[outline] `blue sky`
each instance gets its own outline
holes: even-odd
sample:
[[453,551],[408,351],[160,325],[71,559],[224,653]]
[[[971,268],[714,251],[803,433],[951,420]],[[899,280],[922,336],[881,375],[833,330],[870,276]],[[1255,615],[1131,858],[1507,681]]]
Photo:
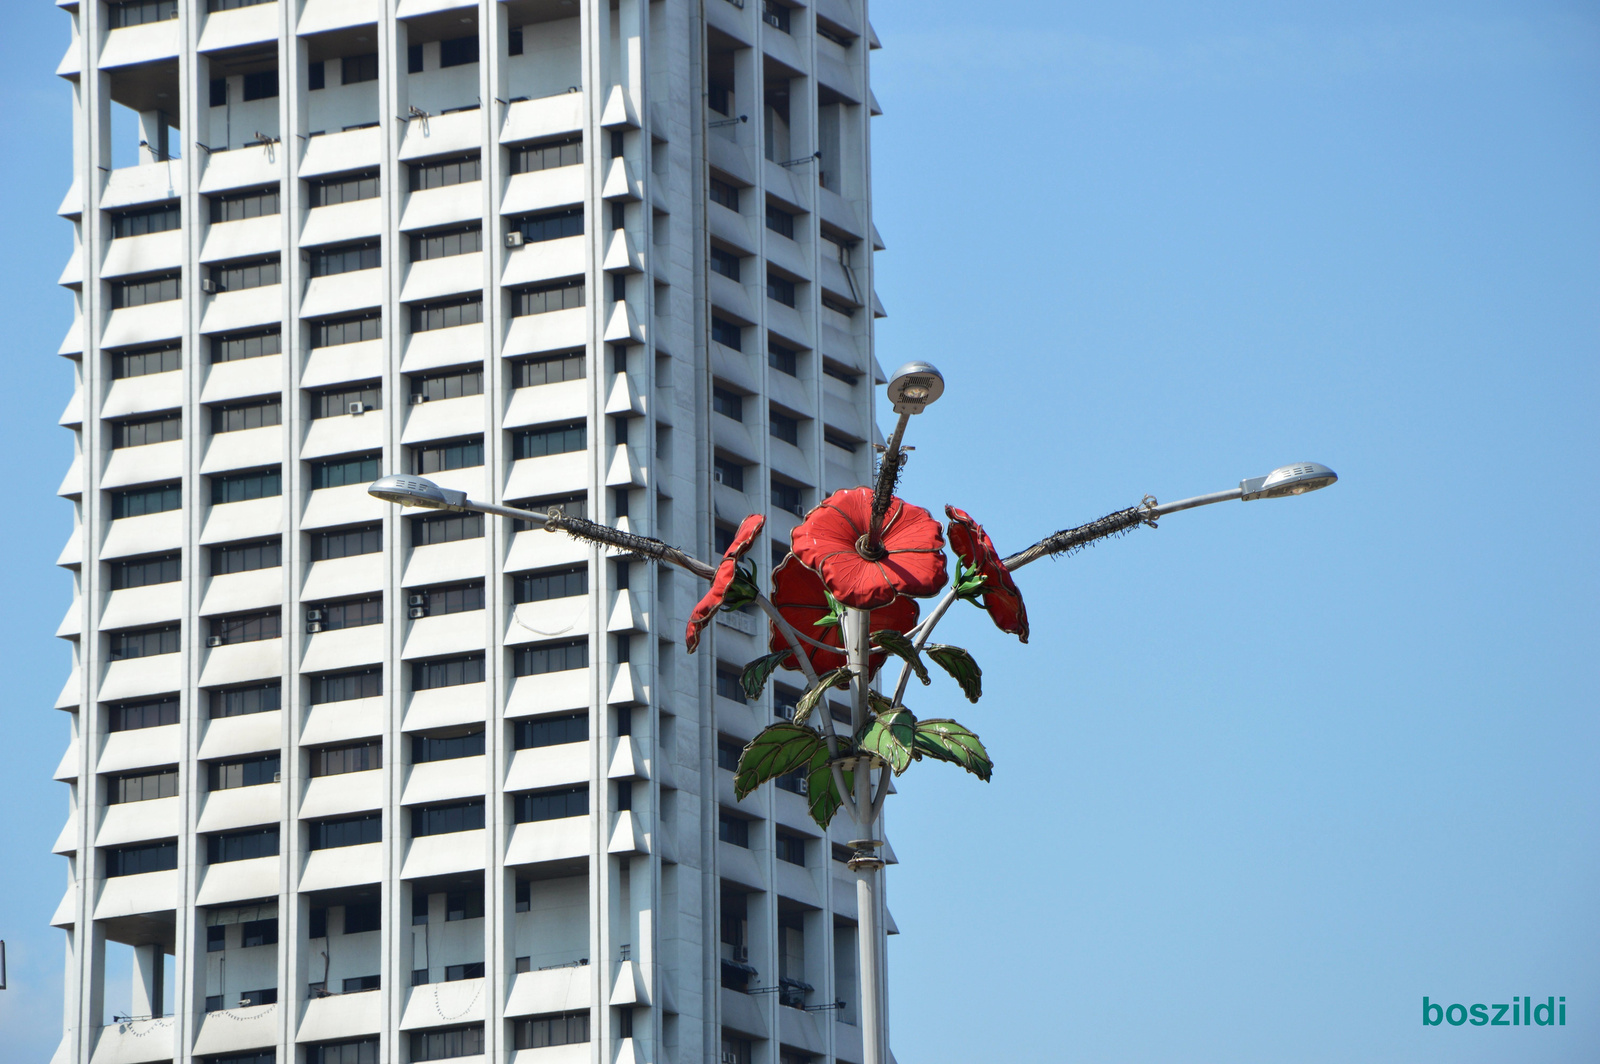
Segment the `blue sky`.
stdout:
[[[890,803],[890,903],[903,934],[891,946],[894,1042],[901,1061],[1585,1061],[1600,1058],[1600,722],[1597,718],[1597,348],[1600,344],[1600,17],[1590,5],[1548,3],[1014,3],[1003,6],[877,3],[875,165],[883,365],[927,357],[946,372],[948,396],[915,423],[903,495],[930,508],[954,502],[988,525],[1003,552],[1138,500],[1214,491],[1288,461],[1319,459],[1343,476],[1336,488],[1300,499],[1214,506],[1020,574],[1034,633],[1024,648],[969,610],[940,629],[984,663],[986,698],[971,707],[946,683],[912,693],[919,714],[956,716],[982,733],[998,765],[987,786],[944,766],[918,764]],[[66,43],[65,16],[40,0],[17,6],[4,41],[4,302],[12,354],[0,425],[15,493],[4,573],[14,594],[0,624],[12,654],[0,874],[13,989],[0,993],[0,1026],[18,1059],[47,1059],[59,1010],[60,935],[43,927],[64,886],[64,862],[46,853],[65,816],[65,790],[47,779],[66,745],[65,723],[48,707],[66,676],[67,653],[51,635],[69,601],[69,580],[52,565],[69,529],[68,505],[52,498],[71,451],[55,420],[70,394],[69,370],[53,354],[70,319],[70,299],[53,286],[71,239],[53,212],[69,182],[68,91],[50,73]],[[1567,1028],[1423,1028],[1420,1000],[1494,1003],[1522,994],[1568,998]]]

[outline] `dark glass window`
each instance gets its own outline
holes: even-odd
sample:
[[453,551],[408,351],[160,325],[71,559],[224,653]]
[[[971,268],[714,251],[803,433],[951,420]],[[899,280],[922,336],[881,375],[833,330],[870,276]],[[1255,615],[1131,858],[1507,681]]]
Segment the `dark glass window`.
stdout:
[[796,290],[795,285],[792,281],[772,275],[769,271],[767,279],[767,293],[769,298],[782,304],[791,307],[796,306]]
[[825,441],[830,445],[854,454],[858,448],[858,443],[830,430],[824,433]]
[[768,362],[770,367],[791,376],[797,376],[797,351],[769,341],[768,348]]
[[326,88],[326,63],[322,61],[311,61],[306,68],[308,91],[320,91]]
[[465,979],[484,978],[484,961],[446,966],[445,982],[458,981]]
[[312,679],[310,700],[313,705],[378,696],[382,694],[382,667],[375,667],[347,672],[319,676]]
[[423,609],[423,616],[441,616],[484,609],[484,585],[480,580],[457,585],[430,588],[412,592],[408,599],[421,599],[421,603],[411,602],[411,607]]
[[792,239],[794,235],[794,215],[770,203],[766,205],[765,218],[766,228],[781,235]]
[[209,634],[212,641],[220,640],[222,645],[232,645],[281,637],[281,612],[277,609],[227,617],[214,617],[209,619]]
[[111,423],[113,449],[139,446],[182,439],[182,423],[181,414],[175,413],[153,417]]
[[773,410],[769,414],[769,434],[773,437],[798,446],[798,437],[799,419]]
[[311,827],[310,850],[317,850],[374,843],[382,840],[382,814],[374,813],[360,816],[315,822]]
[[482,1025],[441,1030],[414,1031],[410,1033],[410,1060],[415,1064],[438,1060],[483,1054],[484,1050],[484,1038]]
[[210,341],[211,363],[220,363],[277,354],[282,352],[281,332],[279,327],[275,326],[270,328],[246,333],[213,336]]
[[212,224],[280,214],[281,209],[280,192],[277,185],[265,188],[209,196],[209,219]]
[[741,256],[731,251],[716,247],[712,247],[710,251],[710,265],[712,270],[734,281],[740,281]]
[[516,361],[512,363],[512,388],[519,388],[586,378],[586,356],[581,352],[564,354]]
[[231,475],[211,477],[212,504],[220,504],[281,496],[281,472],[275,467],[271,469]]
[[209,714],[212,719],[224,718],[278,710],[281,706],[281,681],[274,680],[264,683],[240,687],[210,690]]
[[420,401],[434,401],[483,394],[483,373],[481,365],[465,370],[456,370],[439,373],[410,375],[410,394],[414,397],[421,397]]
[[517,604],[583,595],[588,593],[588,571],[586,566],[516,575],[514,586],[514,599]]
[[[410,191],[414,192],[481,180],[481,162],[478,153],[473,154],[450,159],[420,163],[414,163],[409,166]],[[472,40],[476,44],[475,36]]]
[[120,2],[107,4],[111,28],[122,28],[178,18],[177,0],[123,0]]
[[[530,500],[510,501],[508,505],[546,515],[551,508],[557,508],[566,516],[587,517],[587,498],[584,494],[572,496],[548,496]],[[513,521],[513,530],[517,532],[526,531],[535,527],[529,522]]]
[[112,518],[116,519],[139,516],[181,509],[181,489],[179,483],[112,492]]
[[381,409],[383,405],[381,384],[376,383],[364,385],[351,386],[335,390],[321,391],[312,393],[313,402],[312,419],[349,415],[355,403],[361,403],[363,410]]
[[177,869],[177,842],[173,840],[151,844],[106,850],[106,876],[114,877]]
[[820,301],[824,308],[848,317],[854,314],[856,307],[824,294]]
[[380,769],[382,765],[382,743],[376,740],[341,746],[319,748],[311,752],[310,773],[312,777],[317,777]]
[[226,78],[216,78],[209,81],[209,102],[211,107],[221,107],[227,104],[228,99]]
[[213,762],[208,767],[208,787],[212,791],[269,784],[278,782],[281,770],[280,754],[275,754],[231,762]]
[[319,532],[310,534],[311,557],[313,561],[331,560],[380,552],[382,548],[381,525],[368,525]]
[[115,281],[111,282],[112,309],[120,309],[177,300],[181,297],[179,274],[169,274],[164,276]]
[[745,744],[735,739],[719,736],[717,747],[717,761],[718,767],[730,771],[737,771],[738,763],[742,754]]
[[278,284],[281,279],[280,263],[277,257],[210,268],[210,278],[218,292],[237,291]]
[[587,815],[589,811],[588,790],[587,785],[514,795],[514,818],[516,823],[527,823]]
[[479,829],[484,827],[484,801],[480,799],[443,805],[411,808],[412,836],[417,837]]
[[381,317],[377,311],[358,316],[312,323],[310,345],[313,349],[377,339],[382,335]]
[[109,707],[108,731],[115,732],[178,724],[179,720],[179,701],[176,695],[155,700],[116,704]]
[[107,804],[121,804],[176,796],[178,792],[178,773],[175,767],[158,771],[107,777]]
[[408,46],[408,73],[419,73],[424,71],[424,47],[420,44]]
[[377,52],[367,54],[343,57],[341,61],[341,84],[346,85],[377,80],[379,75]]
[[180,370],[182,365],[181,344],[173,344],[131,351],[112,352],[112,379],[125,379],[158,373]]
[[802,867],[806,866],[806,843],[804,837],[781,832],[776,837],[776,855],[779,859]]
[[267,945],[275,945],[278,941],[278,920],[274,917],[252,921],[246,921],[241,924],[240,945],[245,948]]
[[749,848],[749,821],[722,811],[719,815],[719,840],[744,848]]
[[709,197],[712,202],[720,204],[735,212],[739,211],[739,188],[729,183],[712,177],[709,183]]
[[425,261],[479,252],[483,249],[481,224],[430,233],[415,234],[410,237],[411,261]]
[[514,748],[520,750],[588,741],[589,736],[588,713],[576,713],[517,721],[514,727]]
[[791,32],[790,21],[790,9],[771,0],[762,0],[762,18],[765,23],[787,34]]
[[318,249],[313,251],[311,259],[311,277],[323,277],[381,267],[381,246],[377,241]]
[[585,282],[581,277],[553,284],[512,291],[512,316],[517,317],[585,306]]
[[467,539],[483,538],[483,515],[479,513],[448,513],[433,516],[411,518],[413,546],[418,546],[455,542]]
[[483,682],[485,678],[485,656],[481,653],[444,659],[412,662],[413,690],[427,690]]
[[319,622],[324,630],[334,630],[380,624],[383,620],[382,596],[374,596],[366,598],[326,604],[317,611],[322,615]]
[[486,731],[481,729],[456,736],[435,737],[422,735],[412,735],[412,763],[426,763],[484,755]]
[[716,677],[716,691],[719,696],[743,704],[746,700],[744,691],[740,678],[740,671],[718,666]]
[[311,463],[311,486],[313,490],[346,486],[369,484],[380,476],[381,456],[371,455],[329,460]]
[[479,38],[475,35],[440,41],[440,67],[449,67],[479,62]]
[[713,411],[737,421],[743,421],[742,396],[726,389],[719,387],[713,387],[712,398]]
[[714,481],[738,491],[744,491],[744,468],[743,464],[733,459],[720,456],[715,456],[713,462]]
[[212,864],[279,855],[279,830],[277,826],[239,832],[211,835],[207,837],[207,861]]
[[446,301],[410,305],[411,325],[412,332],[422,332],[464,325],[481,323],[483,319],[483,296],[479,293],[470,296]]
[[135,559],[116,562],[109,565],[112,590],[120,590],[176,582],[181,579],[181,554],[169,554],[156,557]]
[[802,489],[798,486],[775,479],[771,480],[772,504],[777,508],[799,516],[804,516],[802,500]]
[[111,226],[113,239],[177,230],[181,227],[181,212],[179,204],[177,202],[150,207],[111,213]]
[[824,359],[823,366],[823,371],[825,375],[852,387],[858,385],[858,378],[844,369]]
[[[777,788],[802,796],[807,795],[808,779],[808,769],[802,768],[785,774],[776,778],[775,783]],[[789,716],[792,718],[792,710]]]
[[585,640],[538,644],[516,648],[514,659],[514,674],[518,677],[579,669],[588,667],[588,646]]
[[381,930],[381,907],[377,901],[372,902],[347,903],[344,907],[343,933],[352,934]]
[[523,459],[579,451],[586,449],[586,424],[580,423],[519,431],[513,434],[513,459]]
[[282,403],[279,397],[251,402],[216,406],[212,406],[212,433],[216,434],[262,427],[276,426],[282,424]]
[[174,625],[112,633],[109,637],[109,656],[111,661],[129,660],[180,652],[181,646],[181,635],[180,626]]
[[308,1064],[380,1064],[379,1055],[379,1039],[375,1036],[357,1040],[308,1046],[306,1060]]
[[521,1019],[514,1022],[514,1048],[519,1050],[571,1044],[586,1043],[590,1040],[589,1011],[580,1011]]
[[482,437],[411,447],[413,474],[428,475],[433,473],[480,466],[483,464],[483,441]]
[[523,31],[519,28],[513,28],[508,31],[508,48],[507,52],[508,56],[518,56],[523,54],[524,43],[523,40]]
[[276,69],[244,74],[243,79],[243,101],[248,101],[278,97],[279,92],[278,73]]
[[310,192],[310,206],[315,207],[329,206],[379,197],[379,174],[375,171],[307,181]]
[[713,315],[712,322],[712,339],[717,342],[736,350],[742,350],[742,330],[740,326],[726,319]]
[[582,207],[523,217],[516,222],[527,243],[542,242],[567,237],[584,235],[584,213]]
[[581,164],[583,160],[582,141],[580,136],[516,146],[510,150],[510,170],[513,175],[572,165]]

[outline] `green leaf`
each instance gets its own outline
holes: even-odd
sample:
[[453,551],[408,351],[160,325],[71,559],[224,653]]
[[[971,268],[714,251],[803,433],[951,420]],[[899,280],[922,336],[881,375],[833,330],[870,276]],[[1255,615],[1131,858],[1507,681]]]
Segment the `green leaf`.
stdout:
[[799,724],[804,722],[822,699],[829,688],[835,686],[842,679],[846,679],[850,674],[850,669],[846,666],[831,670],[820,677],[817,684],[805,692],[797,702],[793,719],[794,723]]
[[[807,785],[807,799],[809,810],[814,820],[825,831],[831,820],[844,802],[834,781],[825,745],[821,750],[812,756]],[[854,772],[847,770],[841,770],[846,788],[854,788]]]
[[958,765],[987,782],[991,776],[993,764],[977,735],[953,720],[943,719],[929,719],[915,725],[914,746],[919,758],[924,756]]
[[741,684],[748,700],[758,699],[767,681],[785,657],[793,653],[793,648],[786,648],[748,662],[741,674]]
[[736,799],[741,800],[763,783],[809,764],[819,750],[825,757],[827,752],[823,738],[812,729],[783,721],[768,727],[746,746],[741,754],[735,776]]
[[833,596],[831,592],[824,588],[824,592],[829,608],[829,613],[814,622],[812,626],[824,628],[836,626],[840,624],[845,607]]
[[981,681],[982,671],[969,652],[962,648],[950,645],[931,644],[924,646],[924,652],[947,672],[957,680],[969,701],[976,703],[981,697]]
[[980,569],[969,570],[962,564],[958,563],[958,573],[954,585],[957,597],[976,602],[979,594],[984,588],[986,581]]
[[868,689],[869,710],[876,715],[894,709],[894,704],[891,699],[877,691]]
[[908,710],[900,708],[880,713],[876,718],[868,722],[857,737],[857,744],[860,749],[874,755],[889,765],[896,775],[902,774],[915,757],[916,717]]
[[925,686],[931,682],[926,666],[922,662],[916,647],[903,633],[890,629],[886,629],[871,633],[871,642],[877,646],[905,660],[918,678]]
[[754,564],[752,561],[748,566],[736,567],[735,576],[725,593],[722,605],[722,610],[736,610],[756,600],[760,593]]

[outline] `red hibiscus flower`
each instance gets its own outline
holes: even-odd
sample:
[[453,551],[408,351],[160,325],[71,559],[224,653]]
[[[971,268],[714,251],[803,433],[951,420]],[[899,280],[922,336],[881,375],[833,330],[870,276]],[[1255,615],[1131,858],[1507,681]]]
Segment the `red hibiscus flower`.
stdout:
[[947,504],[944,509],[950,521],[948,532],[950,545],[967,571],[958,589],[962,597],[976,601],[978,595],[982,595],[982,604],[998,628],[1005,632],[1017,635],[1022,643],[1027,643],[1029,630],[1024,603],[1009,571],[1005,567],[984,529],[965,512]]
[[[848,664],[843,648],[843,635],[836,603],[830,602],[822,579],[791,554],[774,572],[772,602],[786,621],[801,634],[835,649],[830,650],[803,643],[802,648],[817,674]],[[920,611],[915,600],[901,595],[887,605],[871,612],[871,630],[893,629],[902,632],[909,631],[917,622]],[[774,652],[791,647],[785,634],[774,625],[769,646]],[[871,654],[870,665],[875,672],[888,656],[886,651]],[[784,668],[800,671],[792,654],[781,662]]]
[[695,607],[688,621],[685,640],[688,651],[692,653],[696,650],[702,631],[722,605],[739,575],[738,564],[751,547],[764,526],[764,515],[749,515],[741,523],[730,546],[726,550],[713,578],[710,589]]
[[889,605],[900,595],[932,596],[943,588],[947,580],[943,530],[926,510],[892,497],[881,528],[881,547],[876,556],[868,556],[866,540],[871,522],[873,488],[864,486],[837,491],[812,511],[793,532],[793,551],[802,563],[820,575],[828,589],[840,602],[855,609],[875,609]]

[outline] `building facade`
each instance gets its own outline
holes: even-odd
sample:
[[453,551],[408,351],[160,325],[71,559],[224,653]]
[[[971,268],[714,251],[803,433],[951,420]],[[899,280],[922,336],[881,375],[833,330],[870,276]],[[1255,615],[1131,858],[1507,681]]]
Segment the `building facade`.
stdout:
[[818,832],[798,782],[780,781],[735,804],[730,769],[742,745],[799,697],[795,673],[747,701],[737,673],[766,646],[754,614],[723,614],[696,656],[684,653],[683,624],[704,586],[683,573],[491,516],[403,512],[365,493],[379,474],[413,472],[496,503],[580,513],[713,556],[746,512],[771,515],[756,554],[764,579],[802,514],[828,491],[868,481],[873,455],[873,321],[869,53],[865,0],[59,0],[73,37],[58,71],[75,93],[74,181],[60,209],[76,242],[61,283],[75,294],[76,318],[61,348],[78,385],[64,417],[76,454],[61,489],[77,518],[60,563],[74,574],[75,598],[60,629],[75,659],[59,701],[74,736],[55,776],[71,788],[71,813],[57,845],[71,872],[54,922],[68,939],[62,1063],[365,1064],[438,1060],[776,1063],[861,1059],[854,880],[841,861],[849,822]]

